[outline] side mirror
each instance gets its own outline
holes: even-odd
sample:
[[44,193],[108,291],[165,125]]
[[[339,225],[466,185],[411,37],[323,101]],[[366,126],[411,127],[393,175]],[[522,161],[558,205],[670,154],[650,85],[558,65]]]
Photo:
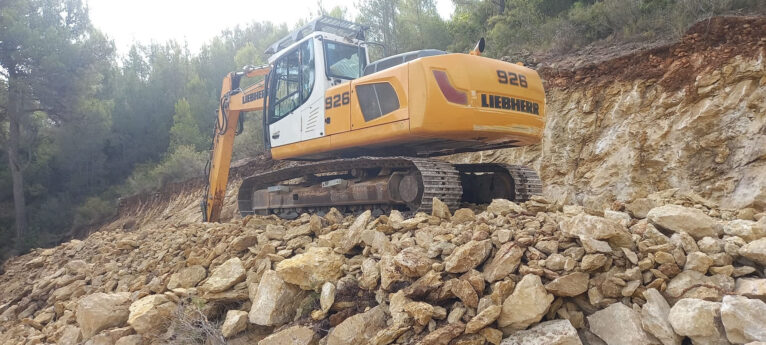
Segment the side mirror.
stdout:
[[471,50],[469,54],[472,55],[480,56],[483,52],[485,49],[485,39],[482,37],[477,43],[475,47]]

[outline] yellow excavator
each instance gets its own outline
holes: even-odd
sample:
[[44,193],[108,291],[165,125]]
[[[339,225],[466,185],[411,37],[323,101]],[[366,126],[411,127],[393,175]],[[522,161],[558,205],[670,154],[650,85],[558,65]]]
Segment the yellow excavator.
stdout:
[[[219,222],[227,184],[235,135],[241,126],[243,112],[262,112],[264,136],[271,159],[305,161],[283,168],[256,174],[243,180],[238,193],[239,214],[274,214],[284,218],[293,218],[303,212],[323,213],[334,207],[347,213],[369,208],[378,214],[393,209],[431,212],[433,198],[438,198],[454,211],[462,202],[485,203],[497,198],[524,201],[541,191],[541,182],[536,172],[528,167],[493,163],[454,164],[431,157],[528,145],[540,142],[545,122],[545,93],[538,72],[520,65],[483,57],[484,39],[468,54],[429,50],[413,51],[369,62],[369,47],[376,43],[365,41],[366,26],[322,15],[270,46],[265,53],[271,55],[267,65],[230,73],[224,78],[210,162],[207,173],[208,187],[202,204],[204,221]],[[242,78],[262,79],[252,86],[241,89]]]

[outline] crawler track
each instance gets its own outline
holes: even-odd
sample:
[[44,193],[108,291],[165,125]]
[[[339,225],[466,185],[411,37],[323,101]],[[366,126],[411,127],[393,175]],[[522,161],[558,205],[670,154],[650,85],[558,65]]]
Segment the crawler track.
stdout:
[[[253,200],[255,191],[262,191],[278,185],[287,185],[298,189],[330,179],[323,175],[334,174],[348,179],[350,171],[363,170],[373,171],[379,181],[396,174],[411,176],[411,182],[403,193],[411,193],[411,197],[402,199],[391,195],[399,196],[399,191],[395,188],[385,191],[386,198],[361,202],[356,201],[347,203],[330,201],[320,204],[313,203],[310,207],[279,207],[262,209],[257,213],[297,214],[304,212],[326,212],[331,207],[336,207],[344,211],[355,211],[365,209],[371,209],[385,212],[393,208],[418,212],[431,213],[433,198],[439,198],[452,210],[457,209],[462,201],[479,202],[491,201],[492,197],[502,197],[518,201],[528,200],[532,195],[541,193],[541,183],[534,170],[521,166],[498,164],[452,164],[441,160],[407,157],[360,157],[349,159],[338,159],[294,166],[254,175],[243,180],[238,196],[239,212],[244,216],[255,213]],[[464,193],[464,181],[468,181],[471,189],[470,193]],[[302,178],[304,183],[289,183]],[[473,180],[484,180],[480,183]],[[471,193],[473,198],[467,197]]]

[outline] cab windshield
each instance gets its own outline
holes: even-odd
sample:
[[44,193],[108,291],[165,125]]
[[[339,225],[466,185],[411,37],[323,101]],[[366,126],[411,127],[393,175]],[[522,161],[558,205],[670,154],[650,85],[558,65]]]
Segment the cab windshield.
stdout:
[[325,54],[327,65],[327,76],[344,79],[355,79],[360,77],[366,64],[364,53],[364,49],[357,46],[338,43],[337,42],[325,41]]

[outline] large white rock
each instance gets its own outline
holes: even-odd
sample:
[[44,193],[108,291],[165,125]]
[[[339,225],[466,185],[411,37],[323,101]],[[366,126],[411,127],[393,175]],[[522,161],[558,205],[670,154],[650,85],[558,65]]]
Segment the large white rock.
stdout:
[[523,330],[515,332],[503,340],[499,345],[583,345],[576,330],[568,320],[554,320],[541,323],[527,330]]
[[749,243],[739,249],[739,254],[749,259],[762,265],[766,266],[766,238],[762,238],[757,240],[756,240]]
[[98,293],[92,294],[85,297],[80,300],[77,306],[76,315],[77,322],[81,329],[82,333],[83,339],[87,340],[102,330],[112,327],[117,327],[122,325],[128,320],[130,301],[130,293],[123,292],[114,294]]
[[280,278],[286,282],[297,285],[306,290],[314,290],[320,288],[325,282],[332,281],[337,281],[342,275],[341,267],[344,263],[344,256],[334,253],[332,249],[328,247],[310,247],[306,252],[282,261],[277,264],[276,271]]
[[728,340],[734,343],[746,343],[758,341],[766,342],[766,303],[760,300],[752,299],[742,296],[736,296],[728,295],[723,297],[720,311],[722,320]]
[[257,291],[252,299],[252,305],[249,315],[249,321],[257,325],[268,326],[280,325],[292,320],[298,305],[305,296],[306,292],[298,287],[287,283],[278,276],[276,272],[269,270],[264,273],[258,286]]
[[647,302],[642,306],[641,314],[641,318],[643,329],[653,335],[665,345],[680,345],[682,340],[674,331],[669,321],[668,317],[670,310],[670,306],[658,290],[651,288],[642,293]]
[[639,345],[660,344],[657,340],[645,332],[642,326],[641,317],[639,313],[619,302],[617,302],[600,311],[594,313],[587,318],[590,326],[590,331],[605,341],[608,345]]
[[354,315],[348,318],[333,328],[327,336],[327,341],[326,345],[344,345],[365,344],[377,334],[381,330],[386,328],[386,314],[382,306],[376,306],[366,312]]
[[502,311],[497,321],[500,327],[509,327],[520,330],[525,329],[530,325],[540,321],[547,311],[551,304],[554,298],[553,294],[549,294],[543,285],[539,276],[531,274],[526,274],[516,286],[512,294],[503,302]]
[[675,232],[685,232],[698,240],[706,236],[717,237],[716,225],[716,221],[700,210],[677,205],[665,205],[651,209],[647,215],[650,222],[663,228]]
[[684,298],[674,304],[669,313],[669,320],[673,328],[677,334],[688,337],[692,340],[694,344],[715,344],[727,342],[724,333],[723,326],[720,321],[720,313],[721,303],[692,298]]
[[244,280],[246,276],[246,271],[241,261],[237,256],[226,261],[222,264],[214,269],[213,270],[209,278],[204,282],[200,288],[202,290],[214,293],[218,292],[222,292],[230,288],[236,284]]
[[131,326],[140,334],[151,333],[161,333],[166,329],[170,321],[171,316],[176,308],[176,304],[169,299],[164,295],[149,295],[138,300],[132,303],[129,308],[130,314],[127,322]]

